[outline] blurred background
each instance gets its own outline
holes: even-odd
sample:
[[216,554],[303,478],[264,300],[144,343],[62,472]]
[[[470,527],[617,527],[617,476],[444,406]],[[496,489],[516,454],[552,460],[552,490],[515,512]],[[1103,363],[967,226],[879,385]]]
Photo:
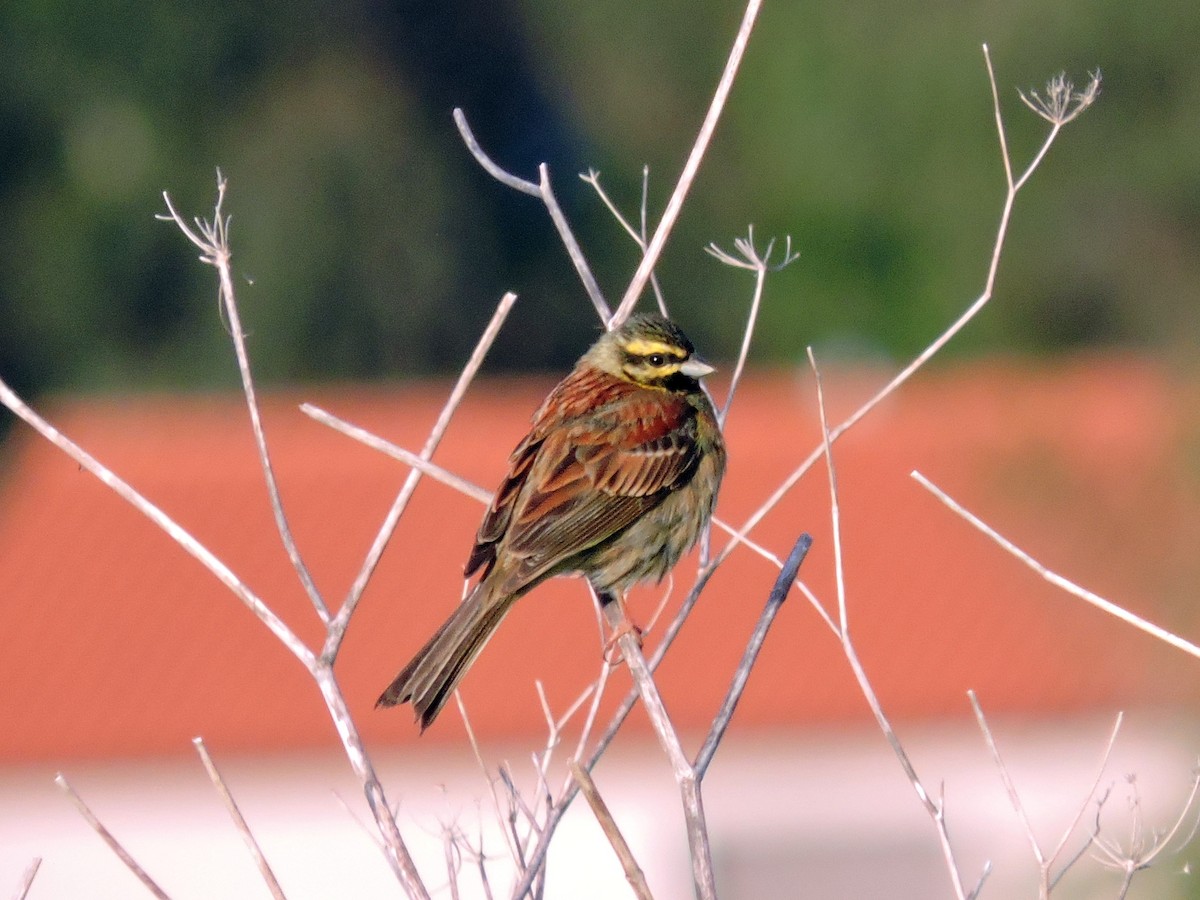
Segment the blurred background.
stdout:
[[[1196,381],[1200,218],[1200,18],[1189,0],[903,4],[766,1],[730,103],[658,271],[674,316],[725,373],[741,339],[751,281],[702,252],[754,229],[759,242],[789,234],[800,260],[769,280],[748,378],[730,422],[734,460],[718,512],[740,522],[819,439],[804,346],[831,366],[830,405],[844,416],[965,308],[982,287],[1005,188],[981,43],[991,46],[1015,165],[1028,162],[1048,128],[1017,97],[1062,71],[1081,87],[1097,68],[1105,77],[1098,105],[1067,129],[1017,203],[994,302],[913,384],[840,443],[851,588],[863,604],[863,656],[935,784],[944,774],[970,806],[958,821],[967,873],[995,858],[994,897],[1029,895],[1028,851],[962,696],[974,687],[999,720],[1049,834],[1073,816],[1117,708],[1141,710],[1113,768],[1160,776],[1144,793],[1146,820],[1162,826],[1185,795],[1197,744],[1195,661],[1062,598],[912,488],[906,473],[918,466],[1046,561],[1187,636],[1199,633],[1194,588],[1200,578],[1200,391]],[[649,219],[656,221],[691,145],[743,11],[741,3],[673,0],[211,3],[8,0],[0,19],[0,376],[182,521],[316,639],[315,621],[275,543],[211,271],[161,213],[166,189],[184,215],[211,215],[217,166],[227,175],[238,298],[289,508],[326,596],[340,599],[406,471],[299,416],[296,403],[314,398],[408,447],[419,447],[446,391],[504,290],[521,296],[438,459],[489,487],[537,400],[596,334],[597,320],[541,204],[493,182],[462,147],[450,111],[462,106],[482,146],[501,166],[530,179],[548,162],[557,195],[610,301],[619,297],[640,253],[578,174],[592,169],[631,219],[649,166]],[[242,857],[186,745],[196,732],[208,737],[273,856],[287,859],[290,896],[336,896],[351,873],[364,879],[355,896],[392,896],[388,874],[350,818],[312,798],[330,784],[356,798],[325,716],[299,666],[196,565],[76,467],[0,411],[0,605],[18,651],[0,658],[0,712],[16,723],[0,746],[0,891],[39,853],[44,896],[127,896],[136,886],[49,784],[56,766],[67,767],[133,843],[180,882],[234,897],[257,876],[210,860]],[[946,881],[931,830],[869,716],[837,648],[807,609],[786,607],[709,784],[721,880],[736,897],[867,897],[936,896]],[[418,740],[406,719],[373,714],[372,697],[458,594],[461,554],[479,516],[474,504],[424,483],[351,628],[338,675],[429,867],[442,864],[437,822],[455,820],[485,789],[456,720]],[[595,675],[594,626],[574,584],[544,587],[569,597],[550,648],[536,600],[521,607],[466,685],[490,764],[541,746],[545,722],[528,685],[543,677],[559,710]],[[691,736],[705,727],[774,574],[749,553],[735,555],[664,683]],[[690,889],[681,835],[661,827],[673,790],[640,722],[602,783],[671,897]],[[818,539],[806,571],[823,599],[833,598],[824,475],[817,469],[755,535],[783,555],[802,526]],[[624,884],[585,811],[563,840],[560,897],[613,896]],[[1175,856],[1141,897],[1200,897]],[[1063,897],[1095,897],[1107,874],[1096,866]]]
[[[523,297],[489,364],[495,370],[561,370],[595,332],[592,313],[539,203],[495,184],[464,151],[449,114],[461,105],[487,152],[508,169],[531,178],[542,160],[608,295],[619,296],[638,253],[577,174],[593,167],[629,216],[636,215],[643,164],[650,166],[650,216],[660,212],[708,102],[743,7],[729,2],[359,2],[79,4],[11,0],[0,15],[0,372],[25,392],[234,385],[230,351],[214,311],[212,279],[172,227],[154,220],[165,188],[189,215],[210,211],[217,165],[229,178],[235,261],[258,374],[269,382],[338,378],[375,379],[454,371],[503,290]],[[995,306],[950,348],[953,355],[1002,350],[1042,354],[1089,346],[1132,346],[1190,360],[1196,347],[1194,302],[1200,261],[1200,18],[1187,0],[1158,0],[1136,9],[1115,0],[933,4],[786,2],[767,2],[730,105],[659,272],[670,302],[711,357],[732,354],[743,317],[746,279],[701,253],[710,240],[727,246],[753,222],[760,239],[791,234],[802,261],[773,282],[756,346],[758,361],[794,361],[810,341],[852,356],[900,360],[924,345],[979,289],[1004,188],[980,43],[991,43],[1016,163],[1027,160],[1046,129],[1016,97],[1062,70],[1080,86],[1097,67],[1104,75],[1102,104],[1067,132],[1018,207]]]

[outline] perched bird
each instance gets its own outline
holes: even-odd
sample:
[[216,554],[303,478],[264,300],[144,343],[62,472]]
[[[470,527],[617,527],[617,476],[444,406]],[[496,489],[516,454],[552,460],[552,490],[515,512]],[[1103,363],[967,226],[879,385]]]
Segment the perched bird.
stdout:
[[714,370],[695,355],[690,341],[673,323],[656,314],[639,314],[599,338],[548,396],[533,417],[532,427],[510,456],[508,471],[480,525],[464,570],[467,578],[479,574],[479,581],[446,621],[378,698],[377,707],[411,702],[423,730],[431,724],[514,602],[546,579],[561,574],[582,573],[604,601],[610,602],[639,581],[662,578],[696,541],[712,513],[727,457],[715,412],[697,380]]

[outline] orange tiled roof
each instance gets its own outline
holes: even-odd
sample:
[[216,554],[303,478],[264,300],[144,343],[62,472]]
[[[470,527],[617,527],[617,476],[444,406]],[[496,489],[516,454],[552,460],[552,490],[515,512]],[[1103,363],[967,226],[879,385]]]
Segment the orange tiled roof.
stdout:
[[[987,709],[1038,713],[1196,700],[1196,663],[1048,586],[944,509],[907,476],[916,467],[1049,565],[1195,639],[1200,637],[1193,595],[1200,571],[1200,504],[1196,490],[1194,390],[1137,361],[1092,358],[1048,369],[1025,363],[974,364],[922,375],[836,444],[852,626],[862,662],[894,717],[966,716],[965,690],[975,687]],[[6,650],[0,657],[1,760],[182,752],[197,734],[224,752],[335,743],[318,695],[299,665],[216,580],[161,532],[22,425],[7,449],[0,493],[0,595]],[[192,531],[311,642],[320,630],[279,545],[240,397],[176,395],[50,403],[51,420]],[[447,391],[441,383],[379,388],[341,387],[267,396],[263,414],[287,510],[314,577],[331,605],[340,603],[407,469],[310,420],[295,409],[308,399],[409,448],[419,449]],[[418,739],[407,711],[374,711],[373,698],[459,598],[461,566],[482,509],[437,483],[422,482],[351,625],[337,672],[367,739],[394,744]],[[532,681],[542,679],[554,708],[562,710],[596,674],[600,652],[593,613],[579,584],[559,579],[519,602],[462,687],[477,732],[487,739],[545,730]],[[736,728],[789,727],[867,720],[865,708],[832,636],[795,593],[776,622],[739,712]],[[741,550],[719,571],[660,675],[667,706],[684,725],[703,728],[717,706],[775,575],[769,564]],[[732,460],[718,515],[739,523],[819,441],[809,377],[756,372],[741,387],[727,428]],[[492,380],[475,385],[435,459],[490,489],[548,384],[537,380]],[[826,474],[818,467],[769,516],[754,538],[783,555],[802,528],[817,542],[802,574],[827,603],[834,603]],[[834,414],[847,412],[884,379],[870,374],[830,371],[826,379]],[[423,739],[459,739],[461,726],[452,710]],[[693,562],[677,570],[675,603],[689,585]],[[634,605],[645,618],[658,594],[643,589]],[[628,684],[618,672],[611,702]]]

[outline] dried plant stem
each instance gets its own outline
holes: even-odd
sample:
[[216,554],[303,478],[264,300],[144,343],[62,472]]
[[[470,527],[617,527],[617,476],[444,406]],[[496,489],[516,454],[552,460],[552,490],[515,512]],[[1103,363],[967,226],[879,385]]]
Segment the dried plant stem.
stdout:
[[745,238],[736,238],[734,243],[738,255],[729,253],[712,242],[706,249],[709,254],[725,265],[750,271],[755,275],[755,284],[749,309],[747,325],[743,330],[743,340],[730,382],[725,401],[718,414],[719,424],[724,428],[735,393],[745,368],[761,302],[767,274],[772,271],[778,271],[788,266],[799,257],[791,251],[791,238],[787,237],[782,261],[775,265],[770,264],[775,241],[769,240],[766,247],[760,254],[754,243],[754,233],[751,225]]
[[179,215],[167,193],[162,194],[170,214],[157,218],[172,221],[189,240],[202,251],[201,261],[213,266],[218,273],[220,299],[227,318],[250,420],[276,526],[286,553],[302,585],[319,617],[328,624],[330,613],[299,551],[287,520],[267,444],[239,315],[234,293],[230,264],[231,254],[228,238],[229,219],[222,213],[227,183],[218,170],[218,195],[211,224],[197,220],[195,230]]
[[1026,565],[1051,584],[1150,635],[1196,658],[1200,658],[1200,647],[1098,595],[1082,587],[1049,569],[995,530],[952,498],[915,469],[910,475],[951,510],[990,538],[994,542]]
[[300,407],[301,411],[315,420],[360,442],[369,447],[392,457],[418,470],[424,474],[485,505],[491,504],[493,493],[422,457],[403,448],[310,403],[303,403]]
[[1038,887],[1040,900],[1048,900],[1054,884],[1078,857],[1073,858],[1054,878],[1051,872],[1054,863],[1077,826],[1097,790],[1112,751],[1124,716],[1119,713],[1106,743],[1095,778],[1075,816],[1055,847],[1048,855],[1042,850],[1019,794],[974,691],[970,689],[967,693],[978,723],[998,770],[1007,794],[1020,820],[1039,868]]
[[831,525],[839,615],[838,619],[842,649],[863,695],[919,800],[926,810],[934,824],[955,895],[960,900],[966,900],[970,896],[966,893],[950,841],[945,816],[944,799],[933,800],[921,781],[909,757],[884,710],[862,665],[850,635],[850,625],[844,575],[844,558],[841,539],[840,506],[835,465],[832,453],[832,440],[826,415],[821,375],[810,346],[807,355],[814,373],[823,441],[822,448],[827,469],[830,497]]
[[25,900],[43,860],[39,857],[35,857],[27,867],[13,895],[13,900]]
[[[513,894],[514,898],[522,897],[530,892],[532,882],[544,863],[550,840],[563,816],[578,792],[578,786],[573,782],[545,823],[543,836],[532,852],[527,863],[528,868]],[[699,572],[695,583],[668,627],[648,662],[649,671],[653,673],[659,666],[714,572],[716,567],[709,566]],[[604,755],[634,707],[640,695],[636,684],[626,694],[582,766],[590,772]]]
[[169,895],[150,877],[100,821],[83,799],[77,794],[63,775],[60,773],[55,776],[55,784],[64,791],[88,823],[126,866],[154,896],[162,900],[169,900]]
[[485,153],[475,137],[461,108],[454,108],[453,117],[466,147],[483,169],[504,185],[542,200],[577,272],[601,320],[607,323],[611,317],[609,306],[571,229],[554,195],[550,181],[548,167],[544,163],[539,166],[539,183],[534,183],[507,172]]
[[[592,170],[579,176],[584,182],[590,184],[618,223],[634,241],[644,254],[648,240],[646,236],[649,168],[644,165],[643,171],[640,213],[640,230],[635,230],[600,184],[598,171]],[[650,277],[650,281],[660,313],[669,318],[669,312],[656,274],[652,271]]]
[[[1098,802],[1091,846],[1095,848],[1095,858],[1107,867],[1124,873],[1118,897],[1125,897],[1134,874],[1147,868],[1166,850],[1187,821],[1200,791],[1200,771],[1193,770],[1189,792],[1174,823],[1165,832],[1158,829],[1147,830],[1142,818],[1140,798],[1137,793],[1136,782],[1131,776],[1129,782],[1135,793],[1131,801],[1132,820],[1131,831],[1123,847],[1119,841],[1101,838],[1101,816],[1106,795]],[[1200,822],[1195,822],[1182,844],[1189,842],[1200,826]]]
[[617,643],[660,744],[672,767],[681,795],[691,858],[696,896],[702,900],[716,900],[715,881],[699,777],[695,768],[687,759],[640,647],[639,640],[629,629],[619,602],[607,602],[604,608],[610,623],[615,630],[624,626]]
[[[847,418],[829,429],[829,440],[832,444],[893,393],[934,356],[976,316],[992,298],[998,270],[1017,194],[1040,165],[1060,131],[1062,123],[1054,123],[1033,159],[1019,177],[1015,178],[1008,149],[994,73],[988,51],[985,44],[983,49],[993,102],[993,107],[1007,186],[982,292],[958,317],[907,365]],[[709,563],[716,567],[734,550],[744,535],[750,533],[816,463],[822,458],[823,449],[818,445],[745,522]]]
[[738,666],[725,699],[696,758],[694,765],[699,779],[703,778],[726,731],[747,684],[750,672],[753,667],[770,628],[783,603],[812,544],[812,537],[802,532],[782,567]]
[[698,171],[720,117],[736,76],[761,6],[761,0],[749,0],[725,66],[706,115],[679,179],[619,306],[609,321],[611,328],[621,324],[632,312],[663,250]]
[[644,874],[590,775],[572,758],[568,763],[569,769],[621,863],[634,894],[641,900],[651,900],[652,896],[645,880]]
[[314,656],[288,627],[229,567],[196,538],[162,510],[85,450],[60,432],[25,403],[7,384],[0,380],[0,402],[61,451],[155,524],[186,552],[202,564],[245,605],[306,666],[311,666]]
[[391,814],[381,786],[367,757],[360,738],[332,673],[332,664],[321,661],[280,618],[235,574],[205,546],[126,482],[35,413],[0,380],[0,401],[39,433],[158,526],[183,549],[203,564],[268,627],[271,632],[291,651],[317,682],[352,766],[362,782],[368,803],[384,838],[384,848],[395,873],[413,897],[428,897]]
[[251,854],[272,896],[278,900],[284,900],[285,896],[268,862],[215,763],[201,737],[195,737],[193,742],[208,775]]
[[400,832],[380,781],[364,746],[334,673],[332,664],[320,663],[311,671],[340,738],[348,761],[363,787],[365,798],[382,838],[385,856],[397,877],[411,898],[428,899],[428,894]]
[[[329,627],[321,656],[332,666],[340,648],[351,617],[382,554],[422,475],[420,468],[414,468],[410,472],[378,531],[376,537],[344,602]],[[510,292],[505,294],[498,303],[493,315],[459,377],[423,447],[420,458],[427,461],[432,457],[460,403],[517,299],[516,295]]]
[[[357,584],[332,620],[321,602],[314,604],[327,629],[322,654],[318,657],[257,597],[252,608],[309,671],[319,689],[351,765],[363,786],[364,794],[383,839],[384,853],[397,878],[412,897],[426,898],[428,894],[398,828],[332,669],[350,617],[362,592]],[[223,305],[231,324],[245,394],[269,487],[274,483],[248,359],[241,336],[240,321],[229,268],[228,220],[221,211],[227,184],[218,171],[218,197],[212,222],[197,218],[194,229],[183,220],[164,191],[169,215],[159,217],[174,223],[193,244],[202,250],[201,260],[218,270]],[[271,486],[272,502],[282,540],[296,561],[295,567],[303,582],[307,572],[295,546],[276,490]],[[458,400],[453,394],[423,454],[428,458]],[[479,364],[474,355],[461,376],[457,398]],[[386,520],[373,547],[380,552],[395,523]],[[242,583],[229,572],[231,589],[244,599],[252,597]],[[391,511],[397,518],[408,499],[402,491]],[[369,554],[363,570],[373,570],[374,562]],[[507,298],[499,306],[506,311],[513,302]],[[410,482],[421,475],[417,469],[410,472]]]

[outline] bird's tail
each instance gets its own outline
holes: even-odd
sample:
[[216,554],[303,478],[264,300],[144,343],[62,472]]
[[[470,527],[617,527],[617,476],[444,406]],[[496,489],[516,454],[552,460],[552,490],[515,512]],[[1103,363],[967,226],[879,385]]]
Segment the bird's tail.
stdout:
[[423,732],[435,719],[470,666],[488,641],[511,606],[515,597],[494,598],[484,584],[479,584],[389,685],[377,700],[376,706],[392,706],[411,701]]

